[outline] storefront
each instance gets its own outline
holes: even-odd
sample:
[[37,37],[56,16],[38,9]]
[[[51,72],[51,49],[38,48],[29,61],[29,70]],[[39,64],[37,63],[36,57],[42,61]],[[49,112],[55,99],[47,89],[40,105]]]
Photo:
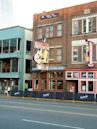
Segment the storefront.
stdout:
[[73,92],[84,93],[96,94],[97,92],[97,69],[86,69],[80,70],[82,69],[76,70],[77,69],[73,69],[71,70],[66,70],[66,78],[67,88],[69,92]]
[[60,67],[60,71],[58,68],[59,67],[54,67],[54,68],[52,67],[51,69],[51,67],[47,70],[49,71],[35,71],[37,72],[33,71],[32,78],[32,86],[34,91],[53,91],[60,92],[64,91],[64,76],[65,78],[64,71],[64,67]]

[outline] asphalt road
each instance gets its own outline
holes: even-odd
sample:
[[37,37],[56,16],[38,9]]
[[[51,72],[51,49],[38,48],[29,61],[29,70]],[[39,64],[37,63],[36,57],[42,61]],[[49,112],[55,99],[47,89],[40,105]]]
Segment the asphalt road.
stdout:
[[0,98],[0,129],[97,129],[97,105],[95,104],[89,104],[73,103],[69,103],[63,102],[65,103],[55,102],[51,102],[39,101],[20,99],[4,99]]

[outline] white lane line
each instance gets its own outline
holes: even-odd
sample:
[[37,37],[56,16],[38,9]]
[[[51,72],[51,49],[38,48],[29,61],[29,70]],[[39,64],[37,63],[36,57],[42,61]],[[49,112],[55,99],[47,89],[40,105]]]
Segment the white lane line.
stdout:
[[83,128],[77,127],[64,125],[52,123],[44,122],[32,120],[26,119],[22,119],[22,121],[34,123],[39,124],[49,125],[54,126],[66,128],[75,129],[85,129]]

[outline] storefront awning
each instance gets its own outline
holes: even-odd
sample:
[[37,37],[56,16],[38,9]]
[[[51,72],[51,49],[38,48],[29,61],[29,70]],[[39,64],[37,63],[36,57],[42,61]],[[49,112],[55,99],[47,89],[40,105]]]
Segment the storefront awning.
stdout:
[[47,69],[43,70],[39,69],[35,67],[32,68],[32,72],[36,72],[47,71],[58,71],[62,70],[60,71],[65,70],[65,67],[63,66],[49,66]]

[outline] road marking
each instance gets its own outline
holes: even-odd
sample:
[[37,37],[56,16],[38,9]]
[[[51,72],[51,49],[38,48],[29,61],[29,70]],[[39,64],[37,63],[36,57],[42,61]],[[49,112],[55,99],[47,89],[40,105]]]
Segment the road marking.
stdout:
[[77,127],[64,125],[52,123],[44,122],[32,120],[26,119],[22,119],[22,121],[33,123],[39,124],[48,125],[60,127],[73,129],[85,129],[83,128]]

